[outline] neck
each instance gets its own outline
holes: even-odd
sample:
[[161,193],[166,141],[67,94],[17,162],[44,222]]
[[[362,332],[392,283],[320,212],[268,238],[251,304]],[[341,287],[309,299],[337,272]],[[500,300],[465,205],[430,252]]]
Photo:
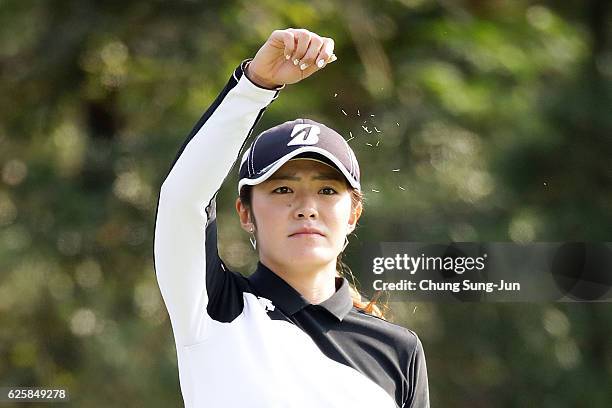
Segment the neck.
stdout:
[[335,284],[336,268],[336,264],[335,259],[333,262],[305,270],[297,270],[294,265],[278,265],[262,260],[260,261],[291,286],[312,304],[319,304],[332,296],[336,290]]

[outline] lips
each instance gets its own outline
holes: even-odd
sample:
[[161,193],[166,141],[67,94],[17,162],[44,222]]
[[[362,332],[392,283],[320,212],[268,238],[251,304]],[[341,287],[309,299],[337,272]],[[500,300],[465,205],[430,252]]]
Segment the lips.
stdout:
[[315,228],[307,227],[303,227],[305,228],[301,228],[289,235],[290,237],[294,236],[307,235],[314,235],[325,236],[321,231]]

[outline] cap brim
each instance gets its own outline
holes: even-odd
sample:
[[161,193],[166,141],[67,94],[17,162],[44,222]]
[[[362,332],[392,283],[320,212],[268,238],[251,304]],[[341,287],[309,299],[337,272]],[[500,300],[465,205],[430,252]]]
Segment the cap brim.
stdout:
[[[315,153],[319,154],[334,164],[336,170],[340,171],[352,187],[358,190],[361,190],[360,183],[352,177],[352,176],[349,172],[336,157],[326,150],[321,148],[310,146],[306,146],[295,150],[279,159],[264,170],[264,174],[254,179],[244,178],[239,181],[238,188],[238,195],[243,185],[256,185],[265,181],[281,167],[290,160],[296,159],[298,155],[309,152]],[[309,157],[299,158],[302,159],[308,159],[318,161],[325,164],[330,165],[329,163]]]

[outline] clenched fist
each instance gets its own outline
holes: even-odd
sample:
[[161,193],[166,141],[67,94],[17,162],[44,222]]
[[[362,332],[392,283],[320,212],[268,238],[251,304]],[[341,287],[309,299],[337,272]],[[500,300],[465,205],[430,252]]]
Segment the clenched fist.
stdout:
[[304,29],[294,29],[290,28],[283,30],[275,30],[258,51],[246,70],[247,77],[258,85],[268,88],[274,88],[286,84],[296,83],[326,66],[327,63],[332,62],[336,59],[333,53],[334,47],[334,41],[330,38],[323,37]]

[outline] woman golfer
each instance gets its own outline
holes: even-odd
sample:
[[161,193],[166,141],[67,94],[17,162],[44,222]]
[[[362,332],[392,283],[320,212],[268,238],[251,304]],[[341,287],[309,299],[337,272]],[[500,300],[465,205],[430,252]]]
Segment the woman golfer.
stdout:
[[243,229],[249,233],[260,260],[254,273],[248,278],[230,270],[217,253],[216,194],[242,146],[263,113],[285,84],[296,83],[333,62],[333,41],[303,29],[275,30],[252,60],[245,60],[234,72],[224,89],[193,129],[180,150],[160,190],[155,231],[155,267],[160,288],[170,316],[176,343],[181,389],[186,407],[429,407],[427,375],[423,348],[415,333],[366,312],[347,281],[337,270],[338,260],[361,214],[360,171],[354,153],[338,132],[309,119],[297,119],[266,130],[257,137],[241,158],[236,207]]

